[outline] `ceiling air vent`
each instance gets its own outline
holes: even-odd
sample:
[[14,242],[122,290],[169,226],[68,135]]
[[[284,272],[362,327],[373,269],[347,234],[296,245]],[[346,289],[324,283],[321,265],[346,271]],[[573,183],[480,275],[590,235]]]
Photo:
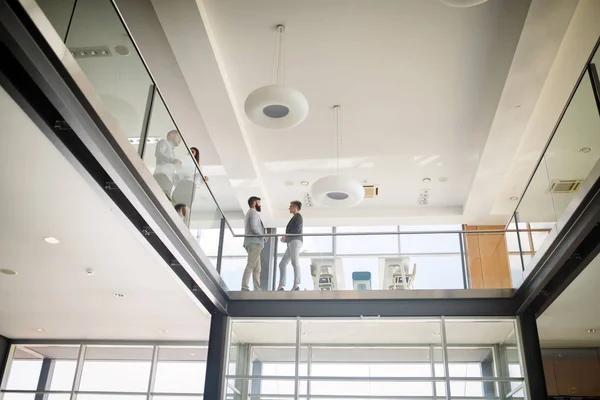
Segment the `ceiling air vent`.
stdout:
[[583,180],[552,180],[549,191],[552,193],[572,193],[576,191],[580,186],[583,182]]
[[375,198],[379,197],[379,186],[377,185],[364,185],[363,187],[365,191],[365,198]]

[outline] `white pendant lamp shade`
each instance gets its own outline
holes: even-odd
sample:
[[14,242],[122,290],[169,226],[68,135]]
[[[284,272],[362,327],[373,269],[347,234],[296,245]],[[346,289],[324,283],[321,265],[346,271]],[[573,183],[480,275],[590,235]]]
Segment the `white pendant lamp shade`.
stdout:
[[267,85],[259,88],[253,91],[247,98],[244,106],[246,114],[251,121],[258,126],[269,129],[287,129],[295,127],[305,120],[308,114],[309,106],[307,99],[302,93],[293,88],[281,85]]
[[340,105],[334,106],[336,122],[336,132],[335,136],[336,140],[336,175],[327,176],[319,179],[312,185],[312,197],[315,202],[331,208],[348,208],[358,205],[364,198],[365,193],[362,184],[352,179],[339,175],[339,156],[341,139],[339,115],[340,109]]
[[284,85],[283,82],[284,72],[283,68],[284,60],[284,35],[285,27],[278,24],[277,29],[279,33],[277,53],[276,84],[272,84],[260,87],[252,92],[247,98],[244,105],[244,110],[248,118],[256,125],[263,128],[276,130],[283,129],[287,129],[295,127],[304,121],[308,115],[309,107],[307,99],[302,93],[295,89]]
[[318,179],[312,186],[312,197],[315,202],[332,208],[348,208],[358,205],[364,198],[364,188],[359,182],[339,175],[333,175]]
[[449,6],[459,8],[465,8],[475,6],[483,3],[487,1],[488,0],[439,0],[443,3]]

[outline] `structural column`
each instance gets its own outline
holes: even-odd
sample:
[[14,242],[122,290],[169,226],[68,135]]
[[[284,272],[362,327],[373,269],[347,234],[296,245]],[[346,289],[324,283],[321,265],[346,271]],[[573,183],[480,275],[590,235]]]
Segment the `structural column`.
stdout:
[[218,313],[214,313],[211,318],[211,323],[207,357],[206,373],[204,394],[203,398],[207,400],[221,400],[225,399],[226,389],[226,375],[228,360],[229,317],[223,314]]
[[539,339],[536,319],[534,313],[526,312],[516,317],[518,322],[521,334],[521,351],[523,355],[523,369],[528,389],[529,394],[528,398],[533,400],[544,399],[548,398],[544,372],[542,356]]

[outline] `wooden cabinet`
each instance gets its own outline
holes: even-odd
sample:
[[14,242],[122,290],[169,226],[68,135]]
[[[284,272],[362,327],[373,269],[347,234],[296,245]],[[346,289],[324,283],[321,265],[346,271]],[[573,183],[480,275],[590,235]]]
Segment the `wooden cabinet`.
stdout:
[[587,356],[569,357],[566,354],[561,357],[544,357],[544,371],[546,379],[547,390],[549,395],[570,396],[600,396],[600,362],[598,354],[594,349]]

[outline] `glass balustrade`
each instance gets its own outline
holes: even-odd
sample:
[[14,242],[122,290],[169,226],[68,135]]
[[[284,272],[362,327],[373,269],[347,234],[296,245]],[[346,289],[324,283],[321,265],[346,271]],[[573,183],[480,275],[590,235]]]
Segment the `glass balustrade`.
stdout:
[[[543,253],[559,232],[564,228],[565,218],[579,205],[590,186],[598,179],[600,152],[600,123],[597,63],[600,57],[597,52],[587,67],[534,172],[517,207],[513,221],[507,228],[514,231],[511,243],[521,245],[523,277],[527,275],[536,264],[537,260],[535,256],[539,251]],[[520,243],[516,243],[515,236],[518,230],[521,238]]]
[[203,231],[219,227],[223,216],[209,187],[209,179],[200,172],[203,149],[185,141],[185,132],[180,132],[145,65],[111,1],[107,0],[39,0],[38,4],[95,90],[104,107],[121,128],[112,135],[120,135],[132,145],[150,173],[160,190],[165,196],[165,206],[174,208],[178,215],[199,242]]

